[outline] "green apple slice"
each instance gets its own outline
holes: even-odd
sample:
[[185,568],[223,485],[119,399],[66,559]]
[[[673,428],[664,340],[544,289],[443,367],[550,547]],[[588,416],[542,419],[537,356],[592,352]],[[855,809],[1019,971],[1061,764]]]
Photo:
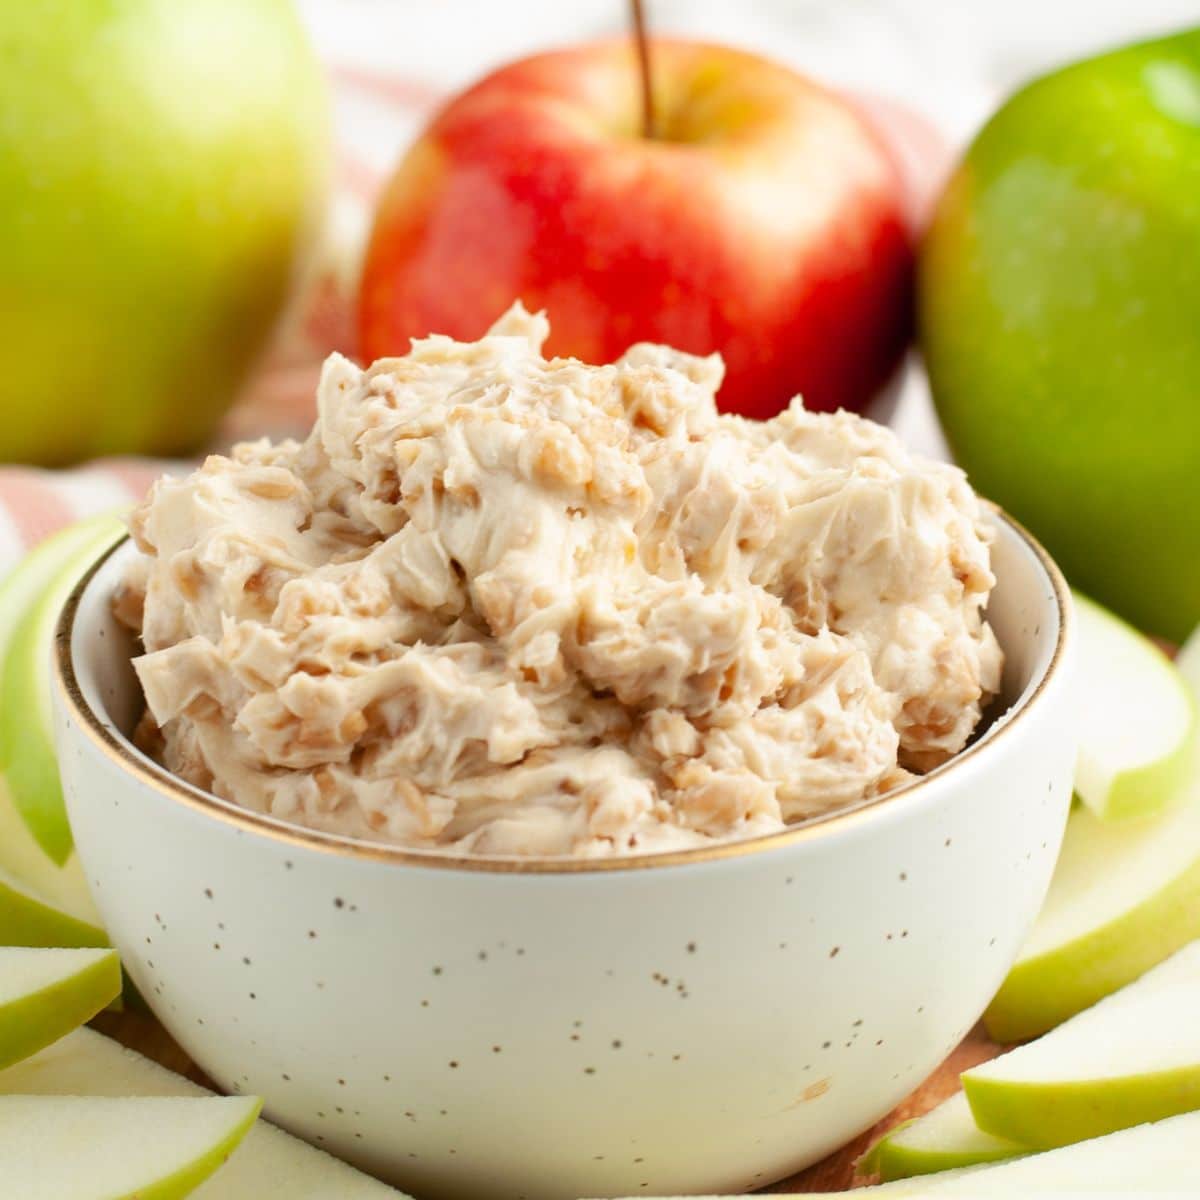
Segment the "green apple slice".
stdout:
[[890,1130],[874,1144],[861,1161],[862,1166],[886,1181],[896,1180],[1012,1158],[1029,1152],[1028,1146],[983,1132],[977,1125],[964,1094],[960,1091],[921,1117]]
[[3,1193],[15,1200],[172,1200],[188,1195],[226,1161],[255,1121],[262,1102],[255,1097],[131,1098],[8,1095],[0,1097],[0,1158]]
[[116,951],[99,949],[59,949],[0,947],[0,1067],[6,1067],[48,1046],[92,1018],[120,994],[122,980],[120,964]]
[[[50,904],[88,923],[99,924],[77,857],[72,855],[61,867],[50,859],[35,839],[21,817],[0,774],[0,867],[20,880]],[[52,536],[27,555],[0,585],[0,662],[4,661],[15,630],[23,617],[65,565],[92,557],[97,551],[97,538],[109,535],[114,528],[114,517],[106,515],[77,523]],[[20,736],[26,722],[12,720],[5,723],[0,717],[0,745],[7,736],[10,744]]]
[[109,943],[106,933],[99,925],[83,920],[50,904],[12,876],[0,871],[0,945],[31,947],[106,947]]
[[[37,844],[55,867],[61,868],[71,855],[73,844],[62,795],[53,743],[50,702],[51,653],[55,624],[63,603],[89,563],[121,534],[123,527],[118,517],[109,514],[86,522],[77,542],[72,529],[61,559],[55,558],[57,547],[46,547],[44,559],[28,567],[30,591],[38,584],[35,598],[16,619],[6,645],[0,679],[0,767],[10,800]],[[54,570],[43,579],[40,566],[54,558]],[[14,605],[26,585],[14,578]]]
[[935,1197],[939,1200],[995,1196],[1049,1200],[1058,1197],[1075,1200],[1102,1193],[1129,1196],[1169,1195],[1177,1197],[1194,1196],[1200,1188],[1200,1158],[1194,1150],[1200,1134],[1200,1113],[1188,1113],[1151,1124],[1143,1125],[1058,1149],[1029,1154],[1021,1158],[992,1165],[969,1168],[835,1194],[844,1196]]
[[1155,644],[1099,605],[1074,593],[1080,649],[1073,693],[1079,716],[1080,740],[1075,782],[1076,794],[1103,820],[1121,820],[1149,815],[1166,807],[1191,762],[1190,747],[1196,728],[1196,707],[1192,693],[1173,664]]
[[[217,1177],[193,1193],[194,1200],[260,1200],[271,1195],[298,1200],[396,1200],[402,1194],[260,1119],[249,1131],[239,1151]],[[81,1028],[30,1058],[0,1072],[0,1095],[18,1093],[50,1095],[143,1096],[209,1096],[204,1088],[90,1029]]]
[[961,1078],[976,1123],[987,1132],[1038,1147],[1061,1146],[1200,1108],[1200,1024],[1196,1020],[1197,998],[1200,994],[1200,943],[1193,943],[1136,981],[1037,1040],[967,1072]]
[[1127,1196],[1161,1194],[1192,1196],[1200,1189],[1200,1158],[1195,1151],[1200,1132],[1200,1113],[1189,1113],[996,1165],[971,1170],[966,1176],[949,1180],[939,1177],[926,1177],[925,1189],[914,1194],[936,1196],[945,1200],[958,1196],[1052,1197],[1056,1192],[1078,1197],[1107,1192]]
[[[1200,1133],[1200,1113],[1188,1113],[1151,1124],[1138,1126],[1099,1138],[989,1166],[973,1167],[837,1193],[814,1193],[813,1196],[850,1198],[879,1196],[952,1200],[956,1198],[1000,1196],[1025,1200],[1052,1200],[1056,1197],[1073,1200],[1099,1194],[1130,1196],[1168,1195],[1180,1198],[1195,1196],[1200,1190],[1200,1156],[1195,1152]],[[704,1200],[727,1200],[716,1196]]]
[[1194,696],[1200,696],[1200,627],[1191,636],[1183,646],[1176,657],[1175,664],[1180,675],[1188,685]]
[[1114,825],[1101,822],[1088,808],[1077,804],[1068,820],[1064,842],[1044,906],[1025,945],[983,1017],[990,1035],[998,1041],[1022,1040],[1042,1034],[1129,983],[1200,935],[1200,768],[1192,766],[1193,777],[1167,812],[1148,820]]

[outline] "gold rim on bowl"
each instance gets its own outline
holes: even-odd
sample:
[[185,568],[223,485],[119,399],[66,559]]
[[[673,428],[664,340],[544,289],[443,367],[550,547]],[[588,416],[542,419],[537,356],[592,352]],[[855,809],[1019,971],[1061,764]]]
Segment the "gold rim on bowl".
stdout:
[[82,693],[71,656],[71,640],[81,600],[100,568],[129,540],[127,534],[96,560],[72,590],[56,624],[53,681],[69,714],[101,752],[164,797],[253,834],[262,835],[293,846],[373,861],[415,866],[511,874],[549,875],[632,870],[708,862],[773,850],[819,837],[871,819],[873,815],[922,792],[959,764],[979,755],[1033,709],[1061,666],[1071,621],[1070,590],[1056,563],[1036,539],[1017,521],[989,502],[994,519],[1008,526],[1033,553],[1053,589],[1058,619],[1057,637],[1052,657],[1033,688],[1003,724],[925,776],[853,806],[810,818],[778,832],[681,850],[587,858],[466,855],[377,843],[304,828],[219,798],[176,777],[140,751],[94,711]]

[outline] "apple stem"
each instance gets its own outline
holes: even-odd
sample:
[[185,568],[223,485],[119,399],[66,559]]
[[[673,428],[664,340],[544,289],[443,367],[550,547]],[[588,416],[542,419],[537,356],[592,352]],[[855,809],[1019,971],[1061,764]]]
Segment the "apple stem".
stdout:
[[639,64],[642,100],[642,133],[645,138],[652,139],[656,136],[656,125],[653,93],[650,48],[642,0],[630,0],[632,20]]

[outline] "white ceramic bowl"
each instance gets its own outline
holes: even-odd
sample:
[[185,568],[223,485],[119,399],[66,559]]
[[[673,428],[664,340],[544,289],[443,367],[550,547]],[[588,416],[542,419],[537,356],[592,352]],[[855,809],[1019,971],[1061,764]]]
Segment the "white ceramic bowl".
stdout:
[[1045,893],[1068,810],[1074,754],[1067,687],[1070,595],[1042,549],[1000,516],[993,560],[999,581],[988,612],[1006,652],[1008,712],[953,762],[885,799],[777,835],[695,851],[603,861],[465,859],[396,850],[304,831],[221,802],[172,778],[125,739],[140,704],[126,637],[108,613],[111,593],[133,550],[127,544],[100,563],[65,610],[58,643],[57,730],[65,789],[78,848],[104,921],[136,985],[183,1048],[225,1089],[262,1094],[271,1119],[419,1194],[536,1199],[745,1190],[770,1183],[816,1160],[875,1122],[928,1074],[974,1023],[1016,954]]

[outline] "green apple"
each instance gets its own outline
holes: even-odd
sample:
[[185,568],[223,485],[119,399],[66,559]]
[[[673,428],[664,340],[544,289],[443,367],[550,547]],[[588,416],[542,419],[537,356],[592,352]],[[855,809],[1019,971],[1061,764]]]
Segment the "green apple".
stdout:
[[[38,843],[18,811],[3,773],[5,760],[21,749],[35,712],[44,720],[45,708],[9,707],[3,696],[4,667],[19,625],[58,576],[73,569],[78,575],[122,529],[117,516],[108,514],[75,523],[43,542],[22,560],[0,586],[0,867],[30,888],[45,902],[89,924],[97,925],[99,921],[77,858],[72,852],[61,865],[50,858]],[[48,745],[44,725],[34,738],[37,754],[44,755]],[[47,678],[44,672],[36,690],[44,702]],[[51,650],[47,644],[45,651],[47,661]],[[17,653],[27,662],[28,654]]]
[[1074,595],[1080,648],[1073,690],[1079,719],[1080,745],[1075,778],[1075,793],[1103,820],[1120,820],[1148,815],[1164,807],[1185,778],[1192,761],[1191,747],[1196,725],[1196,704],[1188,685],[1165,654],[1147,638],[1076,591]]
[[[249,1131],[239,1151],[217,1177],[193,1193],[194,1200],[259,1200],[270,1195],[294,1200],[395,1200],[402,1194],[259,1119]],[[202,1096],[210,1094],[200,1086],[92,1030],[79,1029],[34,1056],[0,1072],[0,1094],[124,1096]]]
[[1197,998],[1200,994],[1200,943],[1196,941],[1131,984],[1038,1039],[964,1073],[962,1081],[976,1124],[990,1133],[1037,1147],[1061,1146],[1200,1108],[1200,1027],[1196,1020]]
[[1191,783],[1182,799],[1159,817],[1118,825],[1102,823],[1085,806],[1076,806],[1069,816],[1063,846],[1043,909],[1017,959],[985,1013],[984,1022],[993,1039],[1012,1042],[1040,1035],[1129,983],[1200,935],[1200,784]]
[[0,384],[0,458],[57,463],[112,453],[185,453],[204,442],[270,334],[323,209],[327,171],[328,107],[323,74],[289,0],[44,0],[0,5],[0,111],[4,119],[0,173],[0,357],[6,366]]
[[1072,581],[1143,629],[1182,641],[1200,618],[1200,486],[1199,336],[1200,284],[1200,28],[1081,61],[1028,85],[1005,104],[977,136],[940,198],[919,258],[919,334],[937,409],[951,445],[976,487],[1029,525],[1055,555]]
[[877,1141],[860,1162],[860,1166],[888,1181],[1013,1158],[1029,1152],[1028,1148],[1015,1141],[983,1132],[977,1125],[964,1094],[958,1092],[923,1116],[891,1129]]
[[81,919],[49,903],[22,883],[0,870],[0,945],[32,947],[105,947],[109,944],[106,933],[99,925]]
[[17,618],[0,663],[0,771],[8,797],[52,867],[61,867],[72,855],[73,842],[63,799],[53,739],[50,700],[54,631],[62,606],[88,565],[124,531],[120,519],[110,515],[89,523],[87,540],[72,545],[72,551],[56,568],[27,609]]
[[99,949],[55,949],[14,947],[0,947],[0,1068],[13,1064],[59,1039],[92,1018],[120,994],[122,983],[120,963],[116,951]]
[[0,1157],[4,1194],[14,1200],[174,1200],[188,1195],[226,1161],[255,1121],[262,1102],[256,1097],[132,1098],[0,1095]]

